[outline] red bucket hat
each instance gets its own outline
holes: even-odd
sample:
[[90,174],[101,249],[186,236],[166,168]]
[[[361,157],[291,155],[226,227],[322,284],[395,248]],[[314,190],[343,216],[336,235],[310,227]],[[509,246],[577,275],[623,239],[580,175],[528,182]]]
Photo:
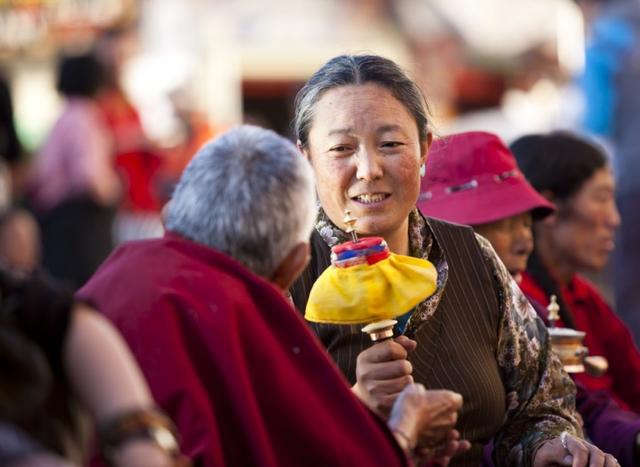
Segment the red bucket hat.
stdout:
[[426,165],[426,175],[422,178],[420,194],[417,205],[423,214],[461,224],[476,225],[492,222],[530,211],[536,220],[556,210],[554,206],[543,197],[528,183],[520,170],[512,153],[496,135],[484,132],[467,132],[443,137],[433,143],[429,152]]

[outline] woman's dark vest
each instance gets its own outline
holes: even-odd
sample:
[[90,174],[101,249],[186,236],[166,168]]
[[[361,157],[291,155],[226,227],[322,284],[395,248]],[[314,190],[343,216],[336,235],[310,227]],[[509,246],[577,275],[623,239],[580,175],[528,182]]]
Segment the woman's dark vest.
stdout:
[[[463,395],[464,403],[457,426],[463,437],[472,442],[472,449],[451,462],[450,466],[476,466],[480,464],[484,444],[490,441],[503,424],[505,417],[505,393],[497,361],[499,306],[495,279],[485,261],[472,229],[432,219],[426,219],[436,241],[445,254],[449,268],[448,277],[437,311],[411,336],[419,345],[408,357],[412,364],[414,381],[423,384],[429,389],[450,389]],[[355,383],[356,360],[359,353],[371,345],[369,338],[358,325],[334,325],[309,323],[351,384]],[[311,287],[317,278],[330,264],[330,249],[316,231],[312,237],[312,261],[291,289],[293,300],[299,310],[304,310]]]

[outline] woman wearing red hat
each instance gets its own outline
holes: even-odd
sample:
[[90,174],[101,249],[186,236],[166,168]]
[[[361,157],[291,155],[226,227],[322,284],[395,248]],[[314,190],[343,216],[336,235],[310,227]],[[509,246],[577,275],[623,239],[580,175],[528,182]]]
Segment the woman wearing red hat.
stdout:
[[[534,220],[549,219],[554,207],[528,183],[516,164],[514,156],[495,135],[481,132],[472,132],[448,136],[437,141],[432,145],[427,166],[427,174],[422,183],[422,190],[418,207],[424,214],[471,226],[489,240],[511,274],[520,282],[528,260],[534,246],[532,228]],[[585,429],[591,440],[602,449],[615,455],[623,466],[635,466],[640,459],[638,451],[638,435],[640,431],[640,417],[621,408],[605,392],[592,390],[578,383],[577,407],[585,423]],[[546,310],[541,305],[535,309],[546,318]],[[601,324],[606,327],[608,320],[603,320]]]
[[531,313],[527,302],[485,239],[475,236],[473,230],[423,217],[415,207],[419,192],[421,167],[425,163],[431,140],[423,97],[417,87],[394,62],[377,56],[336,56],[315,73],[296,97],[295,131],[300,149],[313,165],[320,205],[311,242],[312,260],[290,292],[298,308],[304,311],[312,284],[330,264],[330,247],[347,239],[344,211],[348,209],[357,218],[356,229],[363,236],[382,236],[393,253],[428,259],[437,269],[437,291],[399,319],[398,338],[371,346],[357,325],[310,324],[362,400],[371,407],[384,415],[403,387],[414,380],[431,389],[446,388],[460,393],[465,398],[461,413],[450,421],[472,445],[470,450],[451,460],[451,466],[477,466],[481,461],[484,444],[495,438],[494,459],[499,466],[535,466],[560,465],[614,467],[617,461],[583,440],[570,388],[574,385],[550,350],[543,324]]
[[596,378],[583,373],[576,378],[589,388],[605,390],[623,406],[640,414],[640,353],[636,347],[629,331],[596,289],[576,271],[583,270],[599,270],[604,267],[614,247],[615,232],[620,223],[620,217],[615,204],[613,175],[603,151],[592,144],[569,133],[553,133],[548,135],[531,135],[523,137],[513,143],[512,150],[525,176],[537,190],[555,203],[558,208],[557,213],[534,225],[535,246],[521,285],[523,291],[546,306],[551,294],[557,295],[561,309],[561,319],[566,326],[587,332],[585,343],[593,354],[605,356],[609,363],[609,370],[604,376]]

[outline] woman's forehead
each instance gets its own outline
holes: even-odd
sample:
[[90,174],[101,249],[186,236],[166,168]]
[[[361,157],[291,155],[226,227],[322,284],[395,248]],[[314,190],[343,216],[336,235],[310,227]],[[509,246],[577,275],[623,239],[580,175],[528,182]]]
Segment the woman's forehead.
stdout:
[[383,87],[375,84],[368,83],[363,85],[346,85],[331,89],[324,94],[316,104],[311,129],[321,129],[321,133],[327,136],[354,133],[365,128],[369,131],[380,133],[394,131],[406,131],[407,127],[415,127],[415,120],[405,106],[390,91]]

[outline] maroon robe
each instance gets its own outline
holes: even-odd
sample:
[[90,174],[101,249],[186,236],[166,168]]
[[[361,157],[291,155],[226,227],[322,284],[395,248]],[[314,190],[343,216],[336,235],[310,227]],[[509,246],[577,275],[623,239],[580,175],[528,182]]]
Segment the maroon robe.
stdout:
[[99,308],[116,325],[128,343],[146,377],[155,399],[179,427],[184,453],[203,466],[401,466],[408,462],[383,422],[366,409],[352,394],[346,382],[301,319],[279,290],[232,259],[209,248],[186,240],[174,234],[167,234],[163,239],[127,243],[112,254],[77,296]]

